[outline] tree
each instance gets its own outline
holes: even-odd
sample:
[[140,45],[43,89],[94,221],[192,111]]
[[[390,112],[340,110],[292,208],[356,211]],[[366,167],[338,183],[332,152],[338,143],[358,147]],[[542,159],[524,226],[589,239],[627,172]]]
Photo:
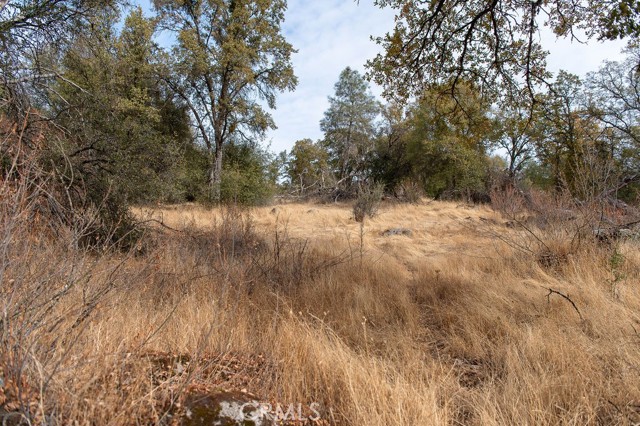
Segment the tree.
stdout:
[[281,33],[280,25],[283,20],[286,7],[286,0],[212,0],[208,1],[188,0],[155,0],[155,7],[159,12],[163,27],[176,33],[178,41],[171,54],[174,59],[167,83],[189,108],[198,134],[209,153],[209,171],[210,199],[219,202],[222,177],[223,148],[231,139],[238,138],[249,142],[252,135],[262,136],[267,129],[275,127],[272,118],[262,107],[259,100],[264,100],[269,108],[275,108],[276,94],[281,91],[294,89],[297,83],[290,58],[294,50]]
[[341,72],[338,82],[335,85],[335,97],[329,97],[329,107],[320,123],[321,130],[325,133],[324,142],[329,152],[331,162],[339,180],[348,190],[356,180],[361,180],[366,176],[365,169],[367,156],[373,147],[373,140],[375,133],[375,119],[379,113],[380,107],[374,96],[370,93],[368,84],[359,72],[348,67]]
[[617,163],[620,175],[620,180],[615,187],[616,191],[622,190],[630,195],[640,180],[640,75],[637,67],[640,62],[640,47],[633,46],[627,50],[627,57],[623,62],[606,61],[599,70],[588,74],[586,84],[587,106],[589,114],[597,120],[603,128],[602,135],[606,135],[609,140],[607,150]]
[[384,184],[387,191],[392,192],[404,181],[410,178],[412,169],[407,150],[407,136],[411,130],[406,109],[401,103],[391,103],[382,107],[381,114],[382,119],[377,131],[374,150],[370,158],[370,169],[373,180]]
[[507,165],[507,172],[510,180],[514,180],[523,169],[526,163],[530,161],[535,155],[535,147],[534,143],[539,136],[537,132],[541,129],[538,124],[539,116],[537,109],[531,115],[532,109],[527,102],[523,99],[519,102],[506,102],[498,106],[498,109],[494,120],[495,124],[492,136],[494,146],[502,150],[506,153]]
[[276,182],[270,168],[273,158],[272,154],[256,145],[244,142],[238,142],[230,141],[225,149],[226,160],[224,164],[224,173],[221,185],[221,201],[250,205],[265,204],[275,192]]
[[[416,105],[410,112],[409,122],[411,130],[407,137],[408,156],[412,166],[412,173],[422,184],[426,192],[431,196],[438,197],[449,194],[458,196],[484,190],[486,186],[487,162],[486,150],[491,130],[491,121],[489,117],[489,106],[470,85],[459,85],[458,101],[448,94],[435,89],[422,94]],[[463,108],[457,108],[457,102],[463,102]]]
[[533,1],[511,0],[468,1],[452,0],[419,1],[415,0],[376,0],[376,4],[382,7],[389,6],[398,9],[394,31],[377,40],[385,51],[367,64],[376,82],[384,86],[387,96],[398,95],[403,96],[419,94],[423,90],[425,82],[455,86],[460,82],[469,81],[479,86],[484,94],[518,93],[523,83],[530,95],[551,76],[546,71],[545,59],[547,54],[539,43],[538,33],[541,27],[548,26],[558,36],[576,40],[576,30],[585,30],[587,38],[612,39],[627,37],[637,39],[640,34],[640,3],[636,0],[608,1],[587,0],[571,1],[557,0]]
[[70,37],[85,30],[94,16],[102,10],[112,8],[117,5],[117,1],[107,0],[0,0],[0,108],[11,116],[15,117],[26,114],[31,108],[31,101],[42,88],[46,88],[57,76],[56,71],[42,63],[41,56],[48,46],[55,45],[60,52]]
[[[46,203],[50,208],[43,210],[54,228],[63,227],[71,230],[75,243],[128,245],[135,239],[134,224],[126,202],[146,198],[151,187],[160,188],[172,166],[174,142],[188,136],[184,112],[170,101],[153,78],[153,25],[144,19],[139,8],[128,18],[120,35],[116,31],[120,18],[116,1],[72,1],[8,0],[0,3],[0,42],[7,48],[0,51],[0,114],[27,129],[22,140],[35,169],[21,168],[19,179],[32,180],[34,169],[47,197]],[[0,148],[3,161],[13,153]]]
[[163,90],[156,72],[155,58],[157,49],[153,41],[154,24],[144,17],[141,8],[134,8],[126,18],[120,34],[116,34],[114,28],[120,17],[114,13],[106,13],[93,21],[92,30],[77,36],[63,57],[59,72],[62,77],[53,88],[49,110],[57,118],[56,123],[66,130],[67,137],[60,148],[60,155],[65,155],[74,167],[73,173],[81,177],[90,192],[90,197],[99,205],[104,197],[117,198],[124,209],[128,203],[147,201],[160,198],[169,191],[185,144],[190,140],[186,111],[172,101],[172,95]]
[[560,71],[556,80],[545,95],[543,102],[542,116],[540,124],[543,130],[536,145],[538,158],[542,163],[550,168],[555,190],[559,192],[566,188],[567,183],[570,187],[576,169],[579,140],[578,132],[580,109],[581,104],[579,98],[581,94],[582,83],[577,76],[564,71]]
[[589,73],[586,82],[589,99],[589,111],[607,127],[612,129],[622,137],[629,146],[640,149],[640,74],[638,67],[640,60],[640,47],[636,46],[626,51],[628,55],[624,62],[606,61],[598,71]]
[[613,141],[608,133],[587,111],[583,84],[577,76],[561,71],[541,101],[542,115],[539,124],[538,139],[536,143],[537,156],[542,165],[550,169],[550,173],[556,193],[567,190],[575,197],[583,199],[597,197],[595,188],[601,188],[599,192],[616,180],[611,150]]
[[296,141],[289,155],[286,165],[286,172],[290,182],[291,187],[297,189],[301,195],[306,195],[311,191],[321,191],[330,181],[330,173],[328,162],[328,153],[324,146],[320,143],[314,143],[310,138]]

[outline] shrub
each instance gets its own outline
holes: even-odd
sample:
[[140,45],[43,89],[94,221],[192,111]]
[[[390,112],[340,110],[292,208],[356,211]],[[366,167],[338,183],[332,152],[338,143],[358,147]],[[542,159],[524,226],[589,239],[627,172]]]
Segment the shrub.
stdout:
[[375,184],[365,186],[360,190],[353,207],[353,211],[354,219],[359,222],[363,222],[366,216],[374,217],[377,212],[380,202],[384,194],[384,184],[375,183]]
[[398,186],[398,190],[396,190],[396,196],[403,201],[413,204],[419,203],[424,196],[424,191],[420,184],[415,180],[406,178]]
[[263,205],[268,203],[275,191],[275,183],[269,175],[268,169],[271,158],[268,153],[260,148],[246,144],[230,144],[225,149],[225,162],[223,168],[221,188],[221,197],[223,202],[230,203],[236,203],[244,205]]

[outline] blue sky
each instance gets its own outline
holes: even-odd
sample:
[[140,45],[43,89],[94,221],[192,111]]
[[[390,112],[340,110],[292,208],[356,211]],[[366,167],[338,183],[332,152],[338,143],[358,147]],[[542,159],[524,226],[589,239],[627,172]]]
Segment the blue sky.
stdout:
[[[287,39],[298,51],[292,58],[299,84],[295,92],[281,94],[278,98],[276,110],[271,112],[279,129],[269,132],[265,142],[274,153],[290,149],[297,140],[305,138],[318,139],[323,136],[318,125],[328,105],[327,97],[333,94],[335,84],[341,71],[348,66],[364,73],[364,64],[381,50],[369,37],[383,35],[394,27],[394,11],[390,9],[381,9],[373,5],[373,0],[314,0],[289,0],[283,30]],[[616,42],[580,44],[563,39],[558,40],[550,31],[542,31],[541,39],[543,47],[549,51],[548,64],[551,71],[556,72],[561,69],[583,76],[590,71],[596,70],[604,59],[616,60],[621,58],[620,52],[626,43]],[[139,0],[145,9],[149,9],[149,0]],[[372,84],[372,92],[378,95],[382,90]]]
[[[281,94],[278,99],[278,109],[272,113],[278,128],[270,133],[267,139],[273,151],[289,150],[295,141],[307,137],[315,140],[323,137],[318,124],[328,106],[327,97],[333,94],[333,87],[341,71],[348,65],[364,73],[364,63],[375,56],[381,50],[369,37],[380,36],[392,29],[394,22],[394,11],[381,9],[373,5],[373,0],[360,0],[359,4],[352,0],[326,0],[320,1],[290,0],[283,29],[287,38],[300,52],[293,56],[295,71],[300,81],[296,92]],[[596,70],[604,59],[620,59],[620,50],[625,46],[624,42],[592,43],[583,45],[562,39],[558,40],[551,32],[542,32],[541,39],[543,46],[551,52],[548,60],[549,70],[556,72],[561,69],[583,76],[586,72]],[[372,85],[373,94],[379,94],[381,89]]]
[[[299,52],[293,56],[295,72],[299,80],[297,90],[292,93],[286,93],[279,96],[277,110],[272,113],[278,128],[268,135],[267,142],[271,141],[271,150],[278,152],[290,148],[296,140],[305,138],[318,139],[323,136],[318,125],[328,105],[327,97],[333,94],[335,84],[341,71],[348,66],[364,73],[364,63],[379,53],[379,48],[369,37],[380,36],[393,29],[394,17],[393,10],[384,10],[373,6],[373,0],[361,0],[359,4],[353,0],[325,0],[321,1],[289,0],[283,29],[286,37]],[[378,87],[371,87],[375,94],[382,92]]]

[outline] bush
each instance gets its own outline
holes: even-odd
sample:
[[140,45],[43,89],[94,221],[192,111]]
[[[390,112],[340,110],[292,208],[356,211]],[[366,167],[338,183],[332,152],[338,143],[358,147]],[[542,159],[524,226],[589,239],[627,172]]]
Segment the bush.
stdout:
[[269,163],[271,159],[268,152],[259,148],[246,144],[230,144],[225,147],[225,155],[221,186],[221,200],[226,203],[230,202],[245,205],[266,205],[275,193],[275,184],[269,175]]
[[366,216],[372,217],[376,214],[384,193],[384,185],[382,184],[376,183],[371,186],[367,185],[360,190],[353,207],[353,211],[354,219],[358,222],[363,222]]
[[5,191],[8,187],[24,195],[25,204],[24,208],[32,218],[36,218],[56,237],[70,232],[73,246],[100,250],[116,248],[127,250],[137,244],[140,232],[128,208],[127,195],[101,167],[80,154],[71,157],[67,152],[67,136],[51,125],[25,117],[24,122],[29,131],[18,134],[10,130],[12,125],[10,120],[0,116],[0,132],[5,140],[0,145],[0,158],[5,165],[0,174],[0,184]]
[[420,184],[415,180],[406,178],[399,184],[395,192],[396,197],[401,200],[413,204],[419,203],[424,196],[424,191]]
[[222,180],[221,193],[221,198],[224,203],[235,203],[248,206],[265,205],[270,200],[274,193],[274,187],[264,180],[261,174],[251,170],[244,170],[236,168],[229,168],[224,171]]

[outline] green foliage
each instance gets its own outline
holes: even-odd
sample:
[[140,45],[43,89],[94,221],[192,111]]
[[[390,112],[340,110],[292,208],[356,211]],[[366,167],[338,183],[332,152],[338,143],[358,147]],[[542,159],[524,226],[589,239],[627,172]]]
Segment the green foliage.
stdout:
[[535,142],[540,139],[542,128],[536,124],[540,118],[539,110],[531,107],[531,103],[525,96],[518,99],[504,102],[497,106],[490,138],[493,147],[504,151],[507,160],[506,171],[510,180],[518,179],[526,163],[532,159],[535,153]]
[[189,202],[200,201],[205,202],[208,198],[208,191],[207,172],[209,163],[206,149],[194,144],[188,144],[184,150],[175,181],[173,191],[166,201],[175,202]]
[[105,10],[116,7],[120,2],[108,0],[87,0],[65,1],[37,0],[0,0],[0,111],[19,121],[25,117],[34,103],[38,103],[48,83],[55,75],[54,68],[50,67],[47,49],[55,45],[56,55],[65,50],[73,36],[88,30],[91,26],[91,21]]
[[380,107],[374,96],[370,93],[368,83],[357,71],[348,67],[340,73],[339,81],[335,84],[335,97],[329,97],[329,107],[320,123],[321,130],[325,133],[324,143],[329,153],[329,161],[337,177],[348,191],[354,181],[363,180],[366,174],[367,158],[373,147],[373,141],[375,129],[374,121],[380,111]]
[[[275,108],[276,95],[297,85],[291,60],[294,50],[282,33],[286,0],[213,0],[198,3],[175,0],[154,0],[158,16],[147,20],[139,8],[134,8],[122,23],[111,1],[44,2],[39,0],[0,0],[0,111],[15,129],[33,111],[50,119],[41,160],[69,192],[69,202],[84,212],[98,212],[94,234],[109,239],[128,234],[128,206],[132,203],[205,200],[255,204],[268,202],[284,176],[299,195],[357,196],[353,215],[360,220],[374,213],[384,189],[413,202],[425,194],[436,197],[486,191],[489,180],[506,171],[512,181],[568,192],[580,200],[615,194],[632,201],[640,191],[640,84],[638,39],[640,8],[637,1],[569,3],[558,1],[524,3],[379,0],[375,3],[399,8],[395,31],[379,41],[386,51],[368,64],[371,75],[395,101],[382,109],[362,75],[349,67],[342,71],[321,123],[323,141],[298,140],[289,155],[273,156],[256,145],[275,124],[266,108]],[[633,37],[625,62],[607,62],[583,84],[578,77],[561,71],[545,93],[538,93],[551,76],[545,69],[545,53],[535,37],[543,13],[554,32],[562,37],[583,26],[588,36],[603,39]],[[157,28],[174,32],[176,42],[169,53],[153,43]],[[506,165],[489,156],[492,147],[507,155]],[[9,157],[1,153],[0,167],[6,170]],[[407,96],[415,94],[415,104],[406,105]]]
[[382,108],[382,121],[375,142],[375,148],[369,157],[369,164],[370,176],[374,181],[383,183],[387,191],[394,193],[400,191],[405,196],[412,192],[411,201],[416,201],[422,195],[420,190],[415,187],[416,182],[411,179],[412,175],[413,165],[410,160],[407,147],[408,135],[411,130],[411,125],[406,116],[405,108],[398,104],[390,104]]
[[221,192],[221,201],[225,203],[234,203],[245,205],[260,205],[268,203],[275,193],[276,183],[270,169],[273,159],[268,152],[246,143],[231,143],[226,146],[225,151],[226,160],[224,165]]
[[599,25],[600,31],[599,39],[606,40],[621,39],[626,37],[630,37],[637,39],[640,34],[640,26],[639,22],[640,12],[640,3],[636,0],[623,0],[614,2],[604,12],[599,15]]
[[407,147],[414,177],[421,182],[427,194],[434,197],[439,197],[445,194],[461,195],[470,191],[482,191],[486,188],[487,162],[485,147],[491,124],[487,116],[488,106],[482,103],[475,92],[469,88],[464,88],[464,94],[459,98],[465,100],[465,104],[459,104],[447,94],[431,91],[425,93],[411,112],[410,125],[412,129],[408,135]]
[[578,133],[578,129],[580,118],[580,99],[582,84],[578,76],[561,71],[551,89],[545,98],[540,125],[545,129],[541,139],[538,143],[538,155],[542,162],[552,165],[556,185],[560,190],[563,178],[572,181],[575,171],[579,146],[582,142]]
[[194,126],[201,141],[209,153],[209,167],[210,199],[215,202],[220,200],[224,145],[235,139],[251,134],[261,138],[268,129],[275,127],[271,117],[264,109],[260,101],[264,101],[271,108],[275,108],[276,93],[286,90],[293,90],[297,83],[291,62],[291,54],[295,51],[280,32],[286,6],[286,0],[213,0],[206,2],[194,3],[177,0],[156,0],[154,4],[159,13],[162,27],[176,33],[178,43],[164,59],[168,64],[167,82],[189,109]]
[[578,77],[561,71],[546,95],[542,97],[541,116],[536,125],[542,130],[537,132],[536,148],[538,161],[550,171],[554,187],[557,192],[568,190],[574,197],[585,200],[599,196],[609,185],[615,185],[615,168],[612,158],[612,141],[608,132],[599,125],[596,118],[587,111],[584,88]]
[[61,57],[59,68],[60,78],[51,86],[46,107],[58,126],[65,131],[48,138],[48,153],[44,161],[47,166],[54,169],[77,199],[72,202],[76,207],[97,212],[96,229],[92,235],[116,240],[131,233],[132,221],[127,210],[131,203],[143,203],[172,197],[182,155],[190,137],[186,113],[162,87],[157,77],[154,60],[156,49],[152,40],[154,32],[153,22],[145,19],[140,8],[133,10],[126,19],[121,33],[117,34],[114,29],[119,17],[114,11],[106,11],[93,19],[91,30],[77,36]]
[[329,154],[325,147],[319,142],[315,143],[309,139],[303,139],[296,142],[289,155],[286,165],[286,173],[289,180],[290,187],[303,195],[320,191],[333,181],[332,175],[329,165]]
[[[224,172],[221,187],[221,202],[228,204],[255,205],[267,204],[273,196],[277,188],[278,173],[277,168],[278,159],[265,150],[248,143],[230,143],[225,148],[225,155]],[[173,197],[170,201],[181,202],[199,202],[206,203],[210,202],[209,193],[209,184],[206,178],[209,165],[208,153],[205,147],[190,144],[185,151],[177,176]]]
[[640,75],[637,69],[640,57],[640,47],[636,44],[627,49],[627,57],[621,62],[606,61],[599,70],[588,74],[585,86],[587,99],[587,110],[598,122],[602,130],[600,139],[605,139],[601,145],[606,145],[615,163],[615,170],[619,175],[622,182],[618,195],[623,199],[629,201],[635,201],[640,189],[640,183],[637,178],[640,167],[640,99],[638,95],[640,91]]
[[[155,49],[152,39],[154,31],[152,23],[143,17],[141,9],[134,9],[125,21],[123,30],[119,36],[112,32],[117,16],[106,14],[94,24],[94,32],[78,38],[63,59],[64,79],[60,80],[55,93],[60,94],[51,107],[70,136],[64,151],[89,186],[98,181],[102,182],[99,186],[110,187],[109,191],[127,202],[145,202],[162,198],[175,176],[175,165],[190,135],[184,109],[174,104],[170,94],[163,91],[156,76],[153,60]],[[70,104],[66,103],[67,98],[74,101]]]
[[637,41],[640,34],[640,5],[637,0],[611,1],[613,2],[552,0],[546,1],[490,1],[472,0],[461,2],[457,0],[420,1],[416,0],[375,0],[376,5],[398,9],[394,30],[377,40],[385,51],[367,64],[371,74],[377,83],[385,87],[387,97],[419,95],[427,84],[447,85],[451,87],[469,81],[483,87],[483,94],[492,96],[518,95],[523,88],[531,95],[551,76],[546,69],[547,53],[540,44],[539,31],[545,25],[560,37],[575,37],[576,29],[585,30],[587,38],[612,39],[628,36]]
[[545,190],[553,190],[554,186],[554,180],[550,168],[534,160],[532,160],[525,163],[523,167],[522,178],[522,183],[527,187],[533,187]]
[[627,276],[624,271],[624,265],[627,260],[624,255],[616,245],[613,250],[609,259],[608,260],[609,265],[608,265],[612,275],[612,279],[608,280],[610,284],[612,292],[615,296],[619,296],[619,291],[618,287],[623,281],[627,279]]

